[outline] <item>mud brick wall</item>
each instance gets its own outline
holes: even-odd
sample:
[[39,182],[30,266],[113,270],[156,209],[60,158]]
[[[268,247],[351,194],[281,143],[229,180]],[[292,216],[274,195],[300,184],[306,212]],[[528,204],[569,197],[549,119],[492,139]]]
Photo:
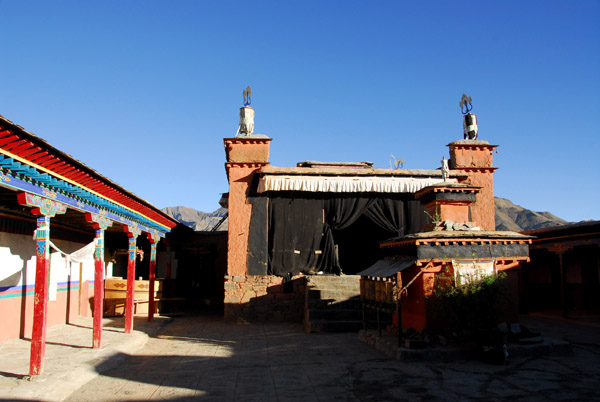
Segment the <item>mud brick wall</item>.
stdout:
[[227,275],[225,278],[224,317],[226,321],[246,321],[250,323],[260,321],[286,321],[303,322],[306,284],[305,276],[293,276],[291,283],[284,284],[284,278],[277,276],[233,276]]

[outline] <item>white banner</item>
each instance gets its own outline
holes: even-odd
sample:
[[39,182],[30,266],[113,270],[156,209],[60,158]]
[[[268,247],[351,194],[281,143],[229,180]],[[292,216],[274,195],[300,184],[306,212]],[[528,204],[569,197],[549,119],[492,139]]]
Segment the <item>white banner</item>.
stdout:
[[495,265],[495,260],[475,261],[453,260],[452,263],[454,269],[455,283],[458,286],[478,282],[485,278],[496,274]]

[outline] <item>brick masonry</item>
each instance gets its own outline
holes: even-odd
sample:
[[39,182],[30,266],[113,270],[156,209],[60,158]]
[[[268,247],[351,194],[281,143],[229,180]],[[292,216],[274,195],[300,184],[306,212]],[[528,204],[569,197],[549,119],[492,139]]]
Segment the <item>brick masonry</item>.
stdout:
[[306,281],[305,276],[296,276],[292,278],[292,284],[287,288],[284,284],[284,278],[276,276],[234,276],[226,275],[225,280],[224,316],[226,321],[236,321],[243,320],[248,322],[261,321],[287,321],[302,322],[304,316]]

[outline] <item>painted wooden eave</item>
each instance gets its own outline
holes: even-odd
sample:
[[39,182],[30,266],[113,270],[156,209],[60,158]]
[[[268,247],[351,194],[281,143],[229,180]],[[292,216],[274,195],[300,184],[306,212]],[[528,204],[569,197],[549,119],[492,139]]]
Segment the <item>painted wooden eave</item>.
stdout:
[[142,198],[137,196],[111,180],[64,152],[52,146],[45,140],[17,125],[0,115],[0,152],[5,155],[23,164],[27,164],[40,172],[46,173],[58,179],[78,187],[84,191],[96,195],[144,217],[167,229],[175,227],[178,222]]

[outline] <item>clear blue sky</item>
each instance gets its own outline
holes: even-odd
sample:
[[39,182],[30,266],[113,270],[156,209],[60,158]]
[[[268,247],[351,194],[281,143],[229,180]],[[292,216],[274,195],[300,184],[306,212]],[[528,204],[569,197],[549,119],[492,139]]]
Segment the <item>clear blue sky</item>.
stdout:
[[403,159],[405,168],[438,169],[442,156],[448,157],[447,144],[462,137],[462,121],[458,103],[463,92],[471,96],[479,122],[480,138],[500,146],[495,157],[495,194],[532,210],[551,212],[566,220],[600,219],[600,1],[480,1],[476,2],[328,1],[0,1],[0,113],[158,207],[183,205],[205,211],[217,210],[220,193],[227,191],[223,138],[235,136],[244,87],[252,86],[256,132],[271,136],[271,164],[290,167],[303,160],[372,161],[376,167],[389,168],[391,154]]

